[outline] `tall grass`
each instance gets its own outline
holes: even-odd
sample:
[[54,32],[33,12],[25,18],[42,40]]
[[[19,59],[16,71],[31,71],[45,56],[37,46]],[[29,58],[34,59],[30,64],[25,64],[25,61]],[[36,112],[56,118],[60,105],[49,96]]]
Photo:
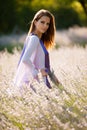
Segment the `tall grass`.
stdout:
[[53,89],[48,89],[43,82],[41,75],[39,74],[40,81],[40,85],[34,80],[31,82],[33,86],[33,89],[28,86],[23,86],[23,88],[22,89],[17,87],[18,86],[14,86],[12,80],[16,71],[16,67],[19,59],[20,54],[21,53],[16,50],[15,49],[13,54],[11,54],[6,51],[1,52],[0,55],[0,130],[86,130],[87,128],[87,59],[87,48],[84,49],[80,47],[79,48],[75,47],[70,48],[66,47],[67,48],[59,48],[58,50],[54,50],[50,55],[51,61],[51,65],[54,70],[56,75],[61,83],[59,86],[55,86],[50,80]]
[[11,43],[3,44],[4,43],[0,44],[0,51],[1,51],[5,50],[3,51],[7,50],[9,53],[13,53],[13,51],[15,48],[20,51],[23,47],[23,44],[21,43],[16,44],[18,43]]

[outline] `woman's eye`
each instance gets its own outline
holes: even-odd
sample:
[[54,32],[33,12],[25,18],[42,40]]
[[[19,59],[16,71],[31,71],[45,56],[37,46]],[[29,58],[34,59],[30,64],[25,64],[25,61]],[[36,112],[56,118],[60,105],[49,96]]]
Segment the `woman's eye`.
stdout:
[[46,22],[42,21],[40,22],[44,24]]
[[43,24],[46,24],[48,27],[50,23],[46,23],[43,21],[40,22]]
[[48,27],[50,23],[47,23]]

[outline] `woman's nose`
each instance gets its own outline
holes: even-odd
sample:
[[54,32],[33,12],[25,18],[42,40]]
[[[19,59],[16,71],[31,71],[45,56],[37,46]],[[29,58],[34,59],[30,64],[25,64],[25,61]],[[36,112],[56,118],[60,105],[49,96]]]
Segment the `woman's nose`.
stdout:
[[43,27],[48,28],[48,25],[46,24],[43,25],[45,26]]

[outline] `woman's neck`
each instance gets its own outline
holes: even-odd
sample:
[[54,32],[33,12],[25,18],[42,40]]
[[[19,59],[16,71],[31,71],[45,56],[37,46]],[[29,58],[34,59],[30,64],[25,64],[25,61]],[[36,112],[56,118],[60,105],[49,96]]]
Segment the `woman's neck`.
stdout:
[[37,33],[39,32],[35,31],[32,33],[36,35],[41,39],[42,35],[42,33]]

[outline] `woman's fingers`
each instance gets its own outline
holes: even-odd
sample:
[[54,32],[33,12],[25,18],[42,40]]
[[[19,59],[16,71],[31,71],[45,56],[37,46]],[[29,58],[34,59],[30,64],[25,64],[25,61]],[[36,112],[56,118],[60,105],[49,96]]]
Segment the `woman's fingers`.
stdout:
[[49,74],[44,70],[46,69],[42,69],[40,70],[42,74],[42,76],[47,76]]

